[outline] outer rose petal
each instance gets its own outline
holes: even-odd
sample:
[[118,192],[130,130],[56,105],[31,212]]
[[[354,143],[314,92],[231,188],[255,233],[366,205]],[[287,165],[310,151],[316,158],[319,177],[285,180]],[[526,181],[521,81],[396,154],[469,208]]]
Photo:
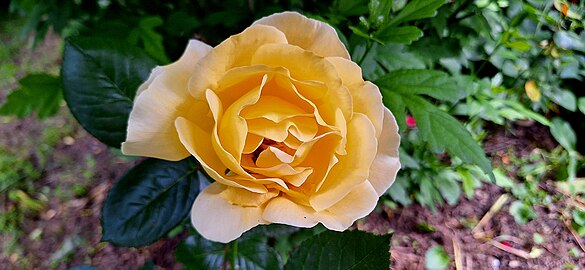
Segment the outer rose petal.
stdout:
[[225,243],[227,243],[239,237],[244,232],[260,224],[265,224],[266,222],[262,217],[262,209],[258,207],[247,207],[231,204],[219,195],[228,187],[217,182],[210,185],[198,195],[193,205],[191,216],[192,223],[196,230],[204,237],[210,240]]
[[343,231],[352,225],[354,221],[367,215],[374,210],[378,200],[378,196],[375,190],[369,182],[366,181],[357,186],[341,200],[326,210],[319,213],[318,218],[323,225],[329,229],[337,231]]
[[379,139],[377,153],[370,170],[369,180],[379,196],[381,196],[391,185],[394,181],[397,173],[400,168],[400,163],[398,155],[398,151],[400,140],[400,136],[398,133],[398,127],[395,119],[391,112],[387,109],[384,109],[384,120],[383,129]]
[[311,51],[318,55],[325,57],[330,56],[336,56],[348,59],[350,58],[349,54],[344,45],[340,40],[334,28],[327,24],[313,19],[309,19],[301,14],[294,12],[284,12],[265,17],[258,20],[253,24],[258,24],[274,26],[285,34],[289,44],[295,45],[307,50]]
[[122,145],[122,152],[127,155],[146,156],[169,160],[180,160],[190,155],[179,140],[178,135],[174,126],[174,122],[177,117],[187,113],[191,98],[188,91],[188,81],[197,62],[211,50],[210,46],[195,40],[191,40],[183,56],[176,62],[166,66],[155,68],[149,78],[139,89],[129,119],[126,141]]

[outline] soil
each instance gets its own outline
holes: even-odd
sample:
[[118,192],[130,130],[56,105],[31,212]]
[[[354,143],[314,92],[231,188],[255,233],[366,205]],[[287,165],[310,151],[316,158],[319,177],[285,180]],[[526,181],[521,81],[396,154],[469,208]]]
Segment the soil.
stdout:
[[[34,189],[40,191],[36,198],[44,202],[43,210],[27,213],[19,229],[23,232],[17,240],[22,252],[8,252],[0,249],[0,269],[63,269],[82,264],[92,265],[100,269],[138,269],[147,262],[153,262],[159,269],[180,269],[181,265],[174,261],[173,252],[182,235],[172,239],[163,239],[148,247],[138,249],[116,247],[100,241],[101,234],[100,217],[101,206],[108,191],[116,180],[137,161],[123,157],[96,140],[79,126],[64,105],[58,115],[42,122],[33,116],[22,119],[0,116],[0,148],[17,149],[42,172],[40,177],[33,182]],[[488,183],[476,190],[472,199],[462,198],[458,205],[439,207],[435,213],[418,205],[391,209],[384,206],[356,224],[359,229],[382,233],[394,231],[391,247],[392,269],[425,269],[425,250],[434,245],[443,245],[453,262],[459,260],[463,269],[562,269],[568,265],[585,266],[585,258],[574,237],[564,223],[561,212],[568,199],[555,191],[551,184],[545,182],[541,187],[552,195],[561,198],[546,207],[536,207],[538,218],[523,225],[516,223],[508,211],[509,201],[474,233],[471,231],[506,190]],[[555,145],[546,129],[532,123],[521,123],[508,130],[494,127],[486,139],[486,150],[497,165],[511,151],[518,156],[526,155],[536,148],[551,150]],[[48,153],[40,155],[37,146],[43,144],[43,131],[52,127],[61,130],[57,141]],[[6,198],[2,195],[0,205],[1,211],[13,211],[17,205],[6,204]],[[58,45],[47,42],[41,46],[32,54],[54,49]],[[0,103],[4,101],[9,90],[15,87],[14,83],[0,89]],[[541,249],[543,254],[534,258],[524,258],[534,248]],[[78,194],[70,192],[80,183],[88,191]],[[533,239],[534,232],[544,237],[543,243],[536,243]],[[12,236],[4,233],[0,238],[0,242],[9,241]],[[578,250],[577,255],[571,255],[569,250]],[[57,196],[65,191],[70,196]],[[61,251],[70,251],[59,257]],[[450,267],[455,270],[455,262]]]

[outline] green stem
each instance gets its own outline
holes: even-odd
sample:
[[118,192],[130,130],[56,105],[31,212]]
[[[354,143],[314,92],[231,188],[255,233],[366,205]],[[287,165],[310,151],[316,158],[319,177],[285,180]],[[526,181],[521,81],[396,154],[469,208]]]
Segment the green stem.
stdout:
[[230,268],[231,270],[235,270],[236,268],[236,263],[238,251],[238,242],[239,241],[235,240],[230,243],[230,250],[231,254],[230,261]]

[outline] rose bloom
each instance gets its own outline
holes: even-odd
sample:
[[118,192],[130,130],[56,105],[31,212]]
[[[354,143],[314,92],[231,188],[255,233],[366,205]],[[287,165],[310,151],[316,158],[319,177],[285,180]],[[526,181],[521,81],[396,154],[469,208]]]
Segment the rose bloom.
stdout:
[[122,145],[122,153],[177,161],[192,155],[198,160],[209,176],[215,180],[198,195],[192,209],[192,224],[204,238],[225,243],[236,239],[244,232],[260,224],[278,223],[301,227],[312,227],[319,223],[332,230],[344,231],[356,220],[368,214],[374,209],[379,198],[393,182],[400,167],[398,153],[400,139],[396,122],[390,111],[383,106],[380,92],[376,85],[363,80],[360,67],[350,60],[348,52],[332,27],[294,12],[285,12],[260,19],[239,34],[232,36],[214,48],[195,40],[190,41],[185,53],[177,62],[154,69],[146,82],[139,88],[129,120],[127,139]]

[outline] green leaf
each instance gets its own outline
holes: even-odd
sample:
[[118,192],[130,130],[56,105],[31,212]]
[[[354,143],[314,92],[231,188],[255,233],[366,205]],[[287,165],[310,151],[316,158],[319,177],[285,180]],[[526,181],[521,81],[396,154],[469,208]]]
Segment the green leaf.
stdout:
[[375,82],[379,86],[388,89],[388,92],[395,92],[407,95],[427,95],[440,100],[454,102],[465,96],[465,91],[458,87],[458,81],[444,72],[433,70],[420,70],[414,69],[412,70],[399,70],[391,72],[380,78]]
[[510,214],[514,217],[515,221],[520,224],[524,224],[537,217],[537,215],[532,208],[521,201],[514,201],[510,206],[509,210]]
[[494,177],[490,162],[487,158],[484,151],[462,124],[450,115],[418,96],[403,96],[403,100],[417,122],[417,126],[423,139],[430,144],[433,151],[439,152],[444,148],[452,155],[460,158],[465,162],[474,164],[480,167],[494,181]]
[[65,44],[64,57],[62,67],[62,75],[65,99],[72,113],[85,129],[102,142],[110,146],[119,148],[121,143],[125,140],[128,118],[136,91],[140,84],[147,79],[151,69],[155,66],[155,62],[138,48],[116,40],[92,38],[68,39]]
[[47,74],[30,74],[19,80],[20,87],[11,92],[7,97],[5,102],[0,108],[0,115],[14,115],[20,118],[30,115],[35,110],[37,117],[41,119],[55,115],[58,111],[62,97],[62,86],[60,78]]
[[449,205],[454,205],[458,202],[461,195],[461,188],[455,179],[460,178],[451,170],[446,170],[441,172],[436,180],[435,185],[445,200]]
[[138,247],[150,244],[158,240],[183,221],[188,214],[197,195],[208,183],[206,177],[196,171],[199,167],[194,158],[189,158],[176,162],[153,159],[147,159],[133,168],[122,177],[118,181],[110,191],[104,203],[102,214],[102,222],[103,232],[102,241],[107,241],[118,246]]
[[366,269],[373,270],[380,269],[386,270],[390,268],[390,246],[391,234],[379,236],[359,231],[348,231],[342,232],[326,231],[304,241],[292,255],[285,266],[285,269],[292,269],[296,270],[309,269],[315,269],[324,270],[333,269],[337,270],[348,269]]
[[133,29],[128,37],[128,41],[134,45],[137,45],[139,41],[143,44],[146,52],[161,64],[165,64],[170,61],[166,55],[165,50],[163,44],[163,36],[153,29],[162,25],[163,25],[163,20],[158,16],[152,16],[150,17],[146,17],[141,19],[137,28]]
[[578,100],[578,107],[580,111],[584,114],[585,114],[585,97],[580,97]]
[[383,43],[409,44],[417,40],[423,36],[423,32],[418,27],[412,26],[403,26],[399,27],[386,27],[382,29],[375,34],[375,39]]
[[[191,269],[195,270],[204,269],[222,269],[226,259],[231,255],[229,250],[226,245],[208,240],[195,233],[195,234],[188,237],[178,246],[175,255],[178,261],[182,263],[185,269]],[[253,270],[272,269],[282,269],[276,251],[267,243],[267,239],[262,237],[255,237],[246,239],[238,239],[238,246],[236,262],[236,269],[249,269]]]
[[577,101],[575,96],[571,91],[567,90],[559,90],[552,93],[546,95],[553,101],[559,105],[572,112],[576,111],[577,107]]
[[405,104],[401,95],[395,93],[389,92],[385,92],[383,95],[383,101],[387,108],[388,107],[395,117],[400,131],[406,131],[406,109]]
[[551,125],[550,130],[551,133],[557,142],[567,150],[574,150],[576,145],[576,135],[570,124],[560,118],[554,118]]
[[419,19],[426,18],[434,17],[436,14],[436,10],[444,4],[445,4],[445,0],[414,0],[407,4],[387,25],[392,26],[397,25],[401,23]]
[[406,205],[410,205],[412,202],[411,197],[410,199],[408,190],[409,183],[409,179],[408,179],[403,176],[399,175],[389,189],[388,188],[387,194],[389,194],[392,199],[393,200],[398,202],[406,206]]
[[436,270],[447,269],[451,263],[448,255],[442,246],[433,246],[426,251],[425,256],[425,269]]
[[387,45],[377,50],[376,61],[388,71],[392,71],[400,69],[423,69],[426,67],[422,59],[414,53],[407,51],[403,45]]
[[393,2],[392,0],[370,0],[368,7],[370,13],[369,16],[369,23],[376,28],[384,24],[388,19]]
[[581,226],[585,226],[585,212],[580,210],[574,209],[572,213],[573,219],[575,222]]

